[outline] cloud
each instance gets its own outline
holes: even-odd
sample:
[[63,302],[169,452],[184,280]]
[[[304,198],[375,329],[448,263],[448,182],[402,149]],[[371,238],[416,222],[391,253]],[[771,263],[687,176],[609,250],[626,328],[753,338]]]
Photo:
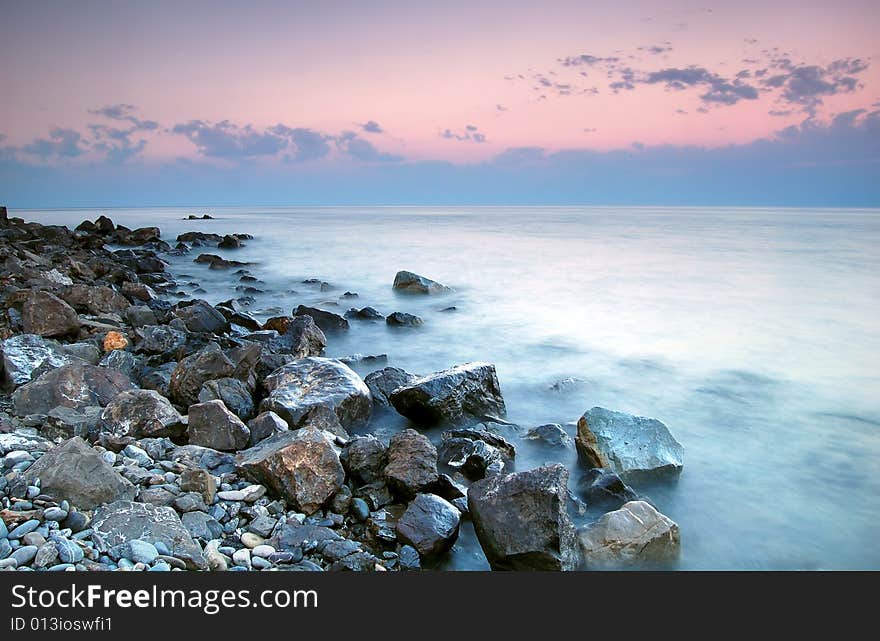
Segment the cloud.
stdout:
[[808,114],[815,115],[817,108],[823,104],[823,98],[841,93],[851,93],[861,86],[856,76],[868,68],[869,63],[860,59],[847,58],[836,60],[826,66],[795,64],[787,57],[779,57],[772,60],[771,66],[782,71],[766,78],[761,82],[765,87],[781,90],[779,101],[799,107]]
[[362,130],[367,133],[373,133],[378,134],[385,133],[383,129],[375,120],[370,120],[360,125]]
[[582,66],[583,65],[590,66],[615,64],[620,61],[620,57],[604,57],[587,54],[579,54],[581,55],[571,56],[559,59],[562,65],[566,67]]
[[373,143],[360,137],[353,132],[343,132],[336,140],[337,146],[345,153],[357,160],[368,163],[385,162],[398,162],[404,160],[403,156],[379,151]]
[[308,128],[297,127],[293,128],[279,124],[269,128],[268,132],[286,141],[282,148],[290,150],[286,159],[295,162],[306,162],[321,159],[328,155],[331,150],[330,142],[334,137]]
[[50,130],[48,139],[40,138],[20,148],[24,153],[34,155],[43,159],[56,158],[72,158],[84,154],[87,150],[87,144],[82,138],[80,133],[72,129],[55,127]]
[[673,51],[671,44],[667,42],[661,45],[642,46],[638,47],[638,50],[654,55],[659,55]]
[[500,112],[504,112],[508,110],[507,108],[500,104],[496,104],[495,109],[496,107],[496,111]]
[[89,127],[93,137],[92,149],[105,154],[108,160],[115,162],[125,162],[143,151],[148,142],[144,139],[133,142],[131,136],[137,128],[121,129],[91,123]]
[[472,141],[476,143],[483,143],[487,142],[487,138],[485,134],[479,131],[478,126],[467,124],[462,131],[454,131],[449,128],[443,129],[439,134],[440,137],[446,139],[462,141]]
[[118,103],[120,104],[110,105],[97,109],[88,110],[88,112],[94,115],[99,115],[109,119],[130,122],[138,130],[148,131],[157,129],[159,125],[156,121],[148,120],[141,120],[132,114],[137,108],[132,104]]
[[732,105],[744,99],[749,100],[757,99],[759,94],[756,88],[738,79],[731,81],[703,67],[691,66],[684,68],[668,68],[648,73],[640,82],[646,84],[664,84],[668,90],[682,90],[686,88],[700,86],[705,88],[705,92],[698,97],[705,103],[716,103],[726,105]]
[[214,124],[200,120],[192,120],[187,122],[174,125],[170,131],[188,138],[197,148],[200,154],[210,157],[230,159],[250,158],[277,154],[288,146],[290,137],[276,131],[257,131],[250,125],[239,126],[227,120]]

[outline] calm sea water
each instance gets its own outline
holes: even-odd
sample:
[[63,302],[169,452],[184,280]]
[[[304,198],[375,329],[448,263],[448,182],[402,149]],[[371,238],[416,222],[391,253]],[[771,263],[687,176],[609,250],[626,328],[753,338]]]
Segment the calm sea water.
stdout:
[[[381,323],[354,322],[348,335],[330,337],[329,356],[388,353],[390,364],[423,374],[465,361],[482,360],[496,363],[510,420],[527,427],[549,422],[570,423],[594,405],[662,419],[685,448],[685,468],[677,484],[636,487],[682,527],[681,569],[880,569],[880,280],[880,210],[600,208],[253,208],[20,211],[12,213],[41,222],[73,225],[102,213],[129,227],[159,225],[169,242],[181,231],[247,232],[256,238],[240,251],[204,250],[255,263],[250,270],[263,281],[251,312],[263,318],[303,303],[343,311],[353,304],[422,315],[424,327],[392,330]],[[233,275],[190,262],[198,252],[171,264],[188,292],[215,302],[238,295]],[[399,269],[415,271],[455,287],[455,293],[441,297],[398,296],[390,288]],[[463,569],[487,567],[470,528],[466,527],[445,567]],[[576,456],[520,446],[518,470],[560,459],[577,474]],[[372,428],[386,436],[404,423],[390,415],[377,417]],[[334,289],[323,292],[300,282],[310,277],[328,281]],[[217,220],[183,221],[185,214],[208,212]],[[569,377],[575,382],[556,392],[550,386]],[[360,294],[353,302],[338,297],[348,290]]]

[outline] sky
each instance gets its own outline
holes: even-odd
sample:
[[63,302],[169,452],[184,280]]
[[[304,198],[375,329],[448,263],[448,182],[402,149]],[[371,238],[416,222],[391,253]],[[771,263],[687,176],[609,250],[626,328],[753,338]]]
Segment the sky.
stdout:
[[249,204],[559,204],[880,206],[880,4],[875,0],[741,0],[737,2],[448,0],[440,3],[389,0],[300,2],[235,1],[59,2],[0,0],[0,201],[14,207]]

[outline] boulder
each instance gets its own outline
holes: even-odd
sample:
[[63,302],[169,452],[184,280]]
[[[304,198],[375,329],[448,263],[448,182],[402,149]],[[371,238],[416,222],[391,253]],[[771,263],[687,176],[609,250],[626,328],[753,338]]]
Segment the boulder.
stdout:
[[438,452],[438,460],[444,464],[459,471],[467,478],[471,480],[478,480],[494,474],[498,474],[504,471],[504,462],[500,450],[480,440],[451,436],[446,432]]
[[217,247],[223,249],[236,249],[244,246],[240,239],[233,235],[225,235],[218,243]]
[[293,316],[305,315],[311,317],[321,330],[325,332],[333,332],[347,330],[349,329],[349,323],[345,318],[335,313],[303,305],[299,305],[293,312]]
[[577,483],[578,493],[591,511],[599,511],[603,513],[620,508],[624,504],[638,498],[636,492],[622,481],[618,475],[608,469],[598,468],[592,468],[584,473]]
[[98,552],[106,554],[114,547],[136,539],[155,545],[161,543],[176,557],[184,561],[188,569],[206,570],[208,566],[201,549],[184,526],[173,508],[129,501],[117,501],[101,507],[96,511],[90,525],[92,529],[92,539]]
[[316,512],[340,490],[344,481],[345,474],[335,447],[323,432],[311,429],[302,429],[277,434],[238,454],[236,464],[243,474],[254,481],[263,484],[278,496],[292,503],[297,509],[309,514]]
[[410,384],[418,378],[417,376],[409,373],[402,369],[394,367],[386,367],[371,373],[364,378],[364,382],[370,390],[375,404],[381,406],[390,406],[389,395],[398,388]]
[[397,534],[400,541],[416,549],[423,560],[435,559],[451,548],[459,534],[460,512],[450,503],[437,495],[421,493],[417,495],[397,522]]
[[203,403],[212,400],[222,400],[226,407],[242,420],[249,420],[254,414],[254,402],[249,389],[245,383],[238,379],[228,377],[208,381],[203,384],[198,396],[199,403]]
[[523,438],[548,447],[563,449],[570,447],[572,444],[572,439],[559,424],[546,424],[531,428]]
[[33,373],[38,370],[44,371],[71,363],[73,359],[59,344],[35,334],[19,334],[0,342],[0,358],[2,358],[3,386],[8,389],[13,389],[30,381]]
[[33,291],[24,304],[21,313],[23,331],[27,334],[35,334],[45,337],[70,335],[77,333],[81,325],[76,311],[64,301],[48,292],[42,291]]
[[187,337],[184,332],[169,326],[150,325],[135,329],[136,340],[135,351],[141,353],[156,355],[163,354],[168,354],[185,345]]
[[387,463],[383,471],[383,475],[388,486],[401,498],[412,498],[417,494],[429,490],[437,481],[439,477],[437,469],[437,450],[427,437],[410,428],[394,435],[390,440],[387,452]]
[[111,467],[101,456],[81,438],[77,436],[68,440],[53,448],[41,457],[25,472],[24,479],[31,485],[38,477],[41,482],[41,491],[59,501],[66,500],[80,509],[91,510],[102,504],[119,500],[131,500],[135,496],[136,488]]
[[[178,242],[195,243],[219,243],[223,237],[217,234],[197,231],[190,231],[178,235],[176,239]],[[191,215],[190,219],[195,219],[198,217],[192,217]]]
[[387,317],[386,318],[386,324],[390,326],[398,326],[413,327],[420,326],[424,323],[423,319],[416,315],[402,312],[394,312]]
[[350,308],[343,316],[348,319],[365,320],[380,320],[385,317],[373,307],[367,306],[360,309]]
[[326,347],[326,336],[311,315],[293,316],[282,334],[282,342],[286,348],[284,353],[288,353],[298,358],[321,355]]
[[122,392],[113,398],[104,409],[101,415],[101,429],[117,436],[130,436],[136,438],[180,437],[186,430],[181,416],[168,400],[153,390],[135,389]]
[[213,400],[191,405],[188,412],[188,431],[190,444],[206,447],[220,451],[235,451],[243,449],[247,446],[250,439],[250,432],[248,428],[236,415],[229,411],[222,400]]
[[34,380],[18,388],[13,394],[13,404],[15,415],[24,416],[32,414],[47,414],[54,408],[60,406],[78,409],[88,406],[105,406],[119,393],[133,388],[131,381],[121,372],[114,370],[86,364],[73,364],[63,366],[44,373]]
[[77,311],[94,315],[111,314],[111,313],[120,314],[124,313],[130,305],[129,300],[121,293],[107,286],[92,286],[81,284],[74,284],[62,292],[61,297]]
[[169,391],[172,400],[181,405],[188,406],[197,402],[199,393],[205,382],[222,378],[232,377],[236,367],[232,362],[215,343],[210,343],[198,352],[183,359],[179,362],[172,375],[169,387]]
[[296,360],[276,370],[263,380],[263,385],[270,395],[260,403],[260,411],[274,411],[292,427],[299,426],[306,415],[315,407],[326,407],[335,411],[341,425],[347,429],[363,426],[369,422],[372,409],[372,399],[369,390],[361,379],[353,370],[336,360],[317,357],[309,357]]
[[401,292],[417,294],[440,294],[452,291],[451,289],[437,282],[414,273],[407,271],[399,271],[394,278],[393,289]]
[[636,416],[599,407],[594,407],[586,412],[578,421],[576,443],[578,453],[589,467],[609,468],[626,480],[661,474],[678,474],[682,468],[683,449],[663,423],[655,419]]
[[223,315],[212,306],[203,300],[195,300],[193,302],[180,307],[174,312],[175,316],[183,321],[188,331],[220,334],[229,330],[229,323]]
[[577,562],[574,527],[567,513],[568,491],[568,472],[563,465],[558,464],[505,475],[495,475],[474,483],[468,490],[468,507],[479,542],[492,568],[496,570],[571,570],[576,568]]
[[637,566],[641,567],[667,563],[677,558],[680,547],[680,535],[678,525],[644,501],[630,501],[617,510],[605,514],[596,521],[579,529],[576,535],[586,569],[611,569]]
[[359,485],[380,482],[384,479],[383,471],[387,463],[386,455],[387,449],[375,436],[368,435],[366,436],[357,436],[346,443],[340,454],[340,460],[346,472],[353,481]]
[[269,411],[261,413],[247,423],[250,433],[250,445],[253,446],[266,439],[279,433],[290,430],[288,424],[279,416],[275,412]]
[[145,366],[143,358],[130,352],[122,350],[112,350],[101,359],[98,366],[111,369],[118,371],[128,377],[133,383],[138,384]]
[[389,397],[390,402],[399,413],[419,424],[432,425],[443,422],[461,423],[475,417],[479,418],[486,415],[503,416],[506,411],[494,365],[476,362],[460,365],[419,378],[394,390]]

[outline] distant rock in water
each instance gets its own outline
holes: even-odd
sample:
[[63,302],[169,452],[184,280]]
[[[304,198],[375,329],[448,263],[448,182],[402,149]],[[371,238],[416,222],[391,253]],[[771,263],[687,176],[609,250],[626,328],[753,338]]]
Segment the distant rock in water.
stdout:
[[222,238],[222,240],[218,243],[217,247],[223,249],[235,249],[240,248],[245,246],[238,237],[234,235],[227,235]]
[[399,271],[394,278],[393,289],[403,292],[419,294],[440,294],[452,291],[450,288],[440,283],[408,271]]
[[531,429],[524,437],[525,439],[537,442],[545,446],[563,449],[572,446],[572,439],[559,424],[545,424]]
[[384,318],[382,314],[378,312],[374,307],[367,306],[360,309],[350,308],[344,315],[346,319],[367,320],[380,320]]
[[683,464],[683,449],[663,423],[655,419],[636,416],[599,407],[594,407],[585,413],[578,421],[576,442],[578,453],[589,467],[607,467],[625,479],[637,478],[661,473],[676,474],[681,471]]
[[386,317],[386,324],[390,326],[401,326],[412,327],[421,326],[424,321],[418,316],[412,314],[401,312],[395,312]]
[[309,316],[313,319],[320,329],[326,332],[340,331],[349,329],[349,324],[347,320],[338,314],[316,308],[299,305],[293,312],[294,316],[304,315]]
[[663,563],[676,559],[680,549],[680,535],[678,525],[644,501],[630,501],[615,511],[607,513],[596,521],[578,530],[577,537],[585,569],[612,569]]

